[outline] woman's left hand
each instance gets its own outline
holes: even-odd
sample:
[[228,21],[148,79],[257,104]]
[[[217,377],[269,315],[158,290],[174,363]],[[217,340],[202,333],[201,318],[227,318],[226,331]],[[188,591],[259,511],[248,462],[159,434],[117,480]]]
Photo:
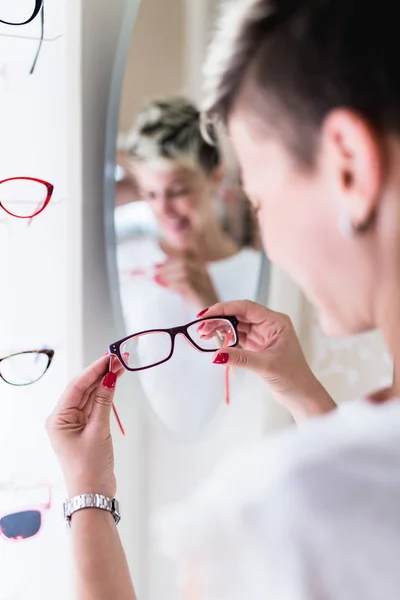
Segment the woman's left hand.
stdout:
[[178,293],[197,308],[202,309],[215,303],[218,302],[218,297],[205,263],[200,260],[193,254],[188,252],[178,256],[169,257],[165,263],[156,267],[155,281],[160,285],[164,286],[173,291]]

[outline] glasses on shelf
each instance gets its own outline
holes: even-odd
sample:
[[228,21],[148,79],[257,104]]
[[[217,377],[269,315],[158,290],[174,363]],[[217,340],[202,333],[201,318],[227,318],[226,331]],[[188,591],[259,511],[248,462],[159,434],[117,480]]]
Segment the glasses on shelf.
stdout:
[[42,378],[49,368],[54,356],[54,350],[45,349],[39,350],[31,350],[17,353],[1,358],[0,359],[0,378],[9,385],[18,386],[26,386],[34,384]]
[[43,6],[45,0],[32,0],[29,2],[23,2],[12,0],[7,1],[9,2],[1,2],[0,22],[7,25],[18,26],[26,25],[32,22],[36,18]]
[[54,190],[54,186],[48,182],[43,180],[29,177],[14,177],[3,180],[0,180],[0,207],[9,215],[17,218],[26,219],[32,219],[41,213],[48,206]]
[[[112,357],[116,357],[127,371],[136,372],[155,367],[164,363],[172,358],[174,352],[176,336],[182,335],[191,346],[199,352],[213,353],[223,348],[238,346],[239,339],[237,318],[232,316],[206,318],[197,320],[183,326],[166,329],[158,329],[142,331],[117,341],[109,346],[110,364],[109,370],[112,371]],[[225,403],[230,404],[229,383],[229,369],[227,366],[225,374]],[[115,407],[113,407],[120,429],[124,433],[121,422]]]
[[27,25],[33,21],[40,14],[41,30],[38,47],[29,73],[33,74],[38,60],[44,39],[44,0],[37,0],[27,3],[16,2],[15,0],[10,0],[4,7],[1,3],[0,23],[11,26],[22,26]]
[[0,536],[9,541],[20,542],[34,537],[39,533],[42,526],[44,511],[50,510],[51,506],[51,488],[48,486],[48,500],[41,504],[35,506],[17,510],[10,511],[3,515],[0,515]]

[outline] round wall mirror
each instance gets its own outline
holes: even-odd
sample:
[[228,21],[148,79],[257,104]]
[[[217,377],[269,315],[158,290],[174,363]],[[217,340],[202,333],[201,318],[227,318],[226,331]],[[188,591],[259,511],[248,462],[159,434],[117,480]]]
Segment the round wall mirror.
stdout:
[[[224,411],[240,388],[241,374],[213,365],[213,350],[235,343],[235,331],[224,321],[220,321],[214,343],[204,344],[198,332],[197,314],[217,302],[245,298],[265,301],[268,264],[261,250],[258,227],[249,202],[241,190],[236,162],[226,137],[211,128],[204,134],[195,82],[201,78],[201,60],[196,59],[206,48],[209,27],[204,26],[204,36],[200,35],[188,7],[182,0],[142,0],[141,4],[128,2],[116,60],[110,98],[107,133],[106,184],[106,236],[110,283],[116,313],[122,337],[130,337],[122,346],[127,365],[133,370],[125,376],[138,379],[151,412],[169,431],[184,437],[193,437],[205,428],[219,411]],[[214,14],[210,2],[209,19]]]

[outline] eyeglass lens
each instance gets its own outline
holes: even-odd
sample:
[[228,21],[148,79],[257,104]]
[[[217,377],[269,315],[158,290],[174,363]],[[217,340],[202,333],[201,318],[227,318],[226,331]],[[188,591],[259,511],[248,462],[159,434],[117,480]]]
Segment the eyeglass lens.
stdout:
[[[171,356],[172,348],[172,339],[169,333],[161,331],[153,331],[151,332],[133,336],[121,345],[120,351],[126,367],[132,369],[145,369],[158,364],[166,360]],[[200,350],[209,352],[216,351],[222,347],[233,346],[236,344],[236,333],[233,326],[229,320],[221,319],[205,319],[199,321],[187,328],[187,334],[191,342]]]
[[42,520],[40,511],[33,510],[31,511],[24,511],[11,514],[0,519],[0,531],[6,538],[14,540],[23,540],[32,537],[38,533],[40,529]]
[[34,180],[19,178],[6,181],[0,182],[0,203],[7,212],[16,217],[29,218],[42,209],[48,196],[48,188],[44,184]]
[[32,352],[13,355],[4,359],[0,363],[0,371],[3,378],[9,384],[18,386],[29,385],[34,383],[40,379],[45,373],[49,363],[49,358],[45,353]]

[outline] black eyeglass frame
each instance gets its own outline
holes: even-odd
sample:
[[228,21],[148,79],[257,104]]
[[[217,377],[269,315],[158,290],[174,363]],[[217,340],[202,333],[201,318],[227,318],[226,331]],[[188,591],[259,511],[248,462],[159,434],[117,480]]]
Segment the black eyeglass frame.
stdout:
[[42,8],[43,8],[44,0],[35,0],[35,6],[32,14],[26,21],[18,23],[10,22],[0,19],[0,23],[7,25],[14,26],[21,26],[26,25],[32,22],[37,16]]
[[39,44],[31,67],[29,73],[31,75],[33,74],[38,61],[38,60],[43,43],[44,39],[44,0],[35,0],[35,7],[32,14],[29,19],[25,21],[20,23],[16,23],[10,22],[0,19],[0,23],[10,26],[15,26],[17,27],[26,25],[30,23],[38,16],[39,12],[41,13],[41,32],[39,40]]
[[[109,348],[110,364],[112,356],[116,356],[125,369],[131,372],[136,372],[152,368],[167,362],[173,356],[175,344],[175,339],[178,334],[183,335],[191,345],[201,352],[215,353],[218,349],[206,349],[202,348],[192,339],[187,330],[192,326],[196,324],[200,324],[206,321],[217,320],[221,320],[228,321],[232,326],[237,339],[227,347],[235,347],[239,345],[238,319],[233,316],[224,316],[206,317],[193,321],[185,325],[167,329],[154,329],[142,331],[130,335],[110,345]],[[121,346],[130,339],[152,333],[168,333],[171,339],[171,351],[167,358],[148,366],[135,368],[129,367],[126,363],[121,352]]]
[[[6,383],[15,387],[24,387],[32,385],[42,379],[48,370],[50,366],[55,354],[54,350],[46,349],[39,350],[31,350],[14,353],[10,355],[0,358],[0,378]],[[31,382],[22,384],[16,384],[9,381],[2,375],[1,370],[1,363],[6,360],[18,356],[27,354],[42,354],[47,356],[48,362],[41,376]]]

